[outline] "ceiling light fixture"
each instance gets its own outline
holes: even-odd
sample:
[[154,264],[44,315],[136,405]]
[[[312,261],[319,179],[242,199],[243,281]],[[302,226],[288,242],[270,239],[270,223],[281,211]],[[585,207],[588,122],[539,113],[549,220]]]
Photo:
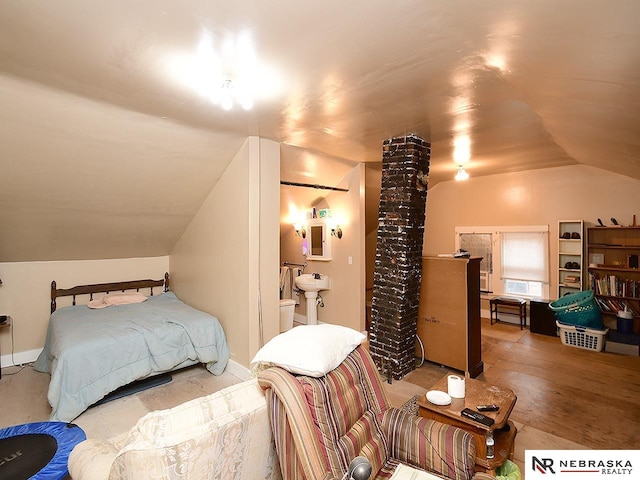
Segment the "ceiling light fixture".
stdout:
[[234,37],[229,37],[218,43],[219,47],[214,49],[214,39],[212,35],[204,34],[198,46],[196,57],[188,76],[200,94],[207,98],[213,103],[221,106],[223,110],[228,111],[233,109],[235,105],[239,105],[245,110],[250,110],[253,106],[253,92],[255,86],[256,78],[260,78],[256,56],[249,33],[243,32]]
[[455,180],[457,181],[461,181],[466,180],[470,177],[468,173],[463,166],[459,166],[458,170],[455,176]]
[[223,36],[210,31],[204,31],[194,52],[169,54],[166,59],[166,67],[169,74],[179,83],[187,86],[209,101],[225,110],[231,110],[238,105],[248,111],[257,103],[264,99],[273,99],[285,93],[284,77],[271,66],[260,60],[249,31],[242,31],[236,34],[231,33]]
[[222,84],[219,95],[211,99],[215,103],[219,103],[222,108],[227,111],[231,110],[236,102],[238,104],[245,110],[250,110],[253,106],[253,101],[249,95],[236,87],[231,79],[227,78]]

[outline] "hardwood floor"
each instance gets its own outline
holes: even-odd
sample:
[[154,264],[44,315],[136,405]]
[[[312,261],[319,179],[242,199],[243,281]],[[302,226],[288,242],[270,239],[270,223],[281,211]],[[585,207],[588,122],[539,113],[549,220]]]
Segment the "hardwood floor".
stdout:
[[[528,445],[524,448],[548,449],[553,448],[623,449],[640,449],[640,357],[585,350],[560,344],[560,338],[531,333],[516,326],[501,324],[490,325],[489,319],[483,319],[482,330],[484,371],[477,379],[512,389],[519,397],[510,418],[517,423],[521,436],[523,428],[537,431],[539,445]],[[437,365],[426,363],[400,381],[387,387],[391,397],[396,396],[396,401],[419,388],[422,394],[449,370]],[[562,447],[548,445],[544,438],[559,438]]]

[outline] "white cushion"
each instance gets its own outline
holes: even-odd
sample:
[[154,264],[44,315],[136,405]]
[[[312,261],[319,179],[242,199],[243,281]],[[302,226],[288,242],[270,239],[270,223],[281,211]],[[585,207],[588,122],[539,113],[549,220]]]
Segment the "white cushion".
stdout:
[[[179,478],[190,479],[258,480],[282,480],[269,419],[265,397],[255,378],[223,389],[210,395],[186,402],[170,409],[150,412],[140,419],[130,431],[126,443],[117,454],[110,467],[109,480],[174,480]],[[91,471],[84,465],[73,465],[73,471]],[[94,480],[94,477],[79,477],[73,480]]]
[[316,377],[321,377],[338,366],[366,337],[363,333],[347,327],[329,324],[305,325],[296,327],[275,337],[260,349],[253,359],[252,363],[262,362],[279,366],[293,373]]
[[138,420],[137,424],[130,430],[128,439],[121,452],[139,449],[159,449],[175,445],[192,439],[201,435],[207,435],[213,430],[221,427],[244,415],[264,407],[266,403],[263,393],[255,378],[243,382],[232,385],[209,395],[190,400],[170,409],[151,411]]

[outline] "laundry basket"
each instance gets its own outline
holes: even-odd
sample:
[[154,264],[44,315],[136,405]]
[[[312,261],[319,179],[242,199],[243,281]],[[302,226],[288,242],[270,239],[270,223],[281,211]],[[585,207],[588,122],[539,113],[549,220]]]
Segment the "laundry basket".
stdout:
[[562,324],[556,320],[556,324],[559,330],[562,344],[575,347],[598,352],[602,351],[605,341],[606,334],[608,333],[608,329],[601,330],[597,330],[585,327]]
[[601,330],[604,328],[600,310],[596,301],[592,290],[583,291],[566,295],[549,304],[549,308],[555,313],[556,320],[566,325],[574,325]]

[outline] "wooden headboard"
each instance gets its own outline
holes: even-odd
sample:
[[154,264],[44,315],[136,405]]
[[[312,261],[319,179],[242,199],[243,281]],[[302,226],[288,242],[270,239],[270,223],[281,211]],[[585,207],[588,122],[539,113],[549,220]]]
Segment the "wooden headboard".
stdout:
[[76,305],[76,295],[90,294],[89,301],[93,300],[93,293],[106,293],[120,291],[134,290],[138,291],[142,288],[149,288],[151,297],[153,294],[153,288],[163,286],[163,292],[169,291],[170,283],[168,271],[164,276],[164,279],[156,280],[149,279],[128,281],[112,283],[107,283],[87,285],[81,285],[66,289],[57,289],[55,280],[51,282],[51,314],[56,310],[56,300],[58,297],[73,296],[73,305]]

